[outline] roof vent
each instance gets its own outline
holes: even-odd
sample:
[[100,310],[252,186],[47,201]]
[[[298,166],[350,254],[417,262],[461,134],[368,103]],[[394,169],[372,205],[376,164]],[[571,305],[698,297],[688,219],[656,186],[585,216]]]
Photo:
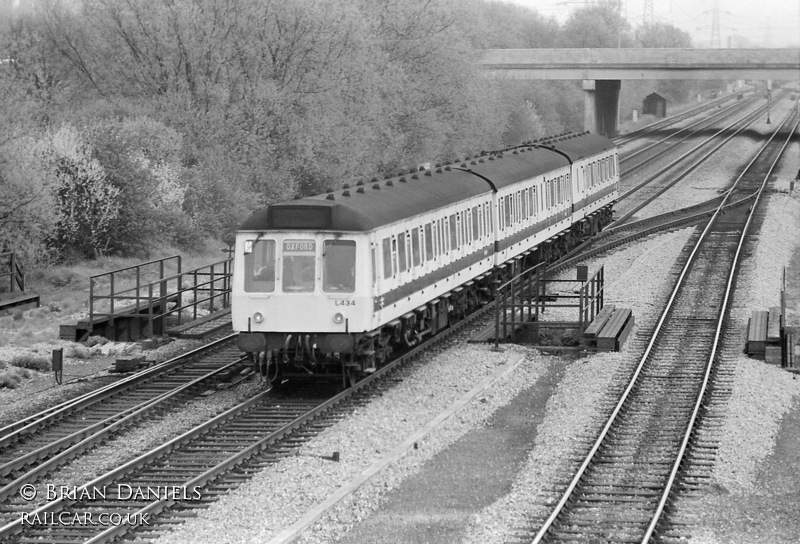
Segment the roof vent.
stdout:
[[371,180],[371,182],[376,183],[374,182],[378,182],[378,178],[377,177],[373,177]]
[[520,153],[516,150],[515,149],[512,153],[516,155],[517,154],[518,154]]
[[359,180],[356,185],[359,186],[359,187],[364,185],[364,181],[363,180]]
[[449,165],[445,167],[446,172],[447,171],[451,171],[451,166]]
[[403,176],[401,177],[400,177],[398,181],[402,183],[407,183],[407,179]]
[[326,198],[328,200],[335,200],[335,198],[333,194],[331,193],[329,193]]
[[351,186],[347,183],[345,183],[342,188],[345,189],[349,189],[350,187]]
[[363,193],[365,192],[363,187],[359,187],[357,190],[357,193],[365,194]]
[[462,168],[466,168],[467,166],[466,162],[462,163],[461,163],[460,167]]
[[441,167],[440,169],[440,167],[436,169],[436,173],[441,174],[443,172]]
[[476,165],[476,161],[474,160],[469,163],[472,165]]
[[486,161],[482,158],[480,159],[479,160],[480,163],[484,163]]
[[432,174],[430,170],[426,170],[428,171],[425,171],[425,176],[432,176]]
[[376,183],[371,187],[376,190],[380,190],[380,184],[378,183]]
[[352,196],[351,195],[349,190],[345,190],[344,192],[343,190],[342,196],[348,197]]
[[392,180],[390,179],[386,182],[386,186],[392,187],[394,185]]
[[416,173],[411,176],[412,178],[413,179],[418,180],[419,178],[418,173],[417,175]]

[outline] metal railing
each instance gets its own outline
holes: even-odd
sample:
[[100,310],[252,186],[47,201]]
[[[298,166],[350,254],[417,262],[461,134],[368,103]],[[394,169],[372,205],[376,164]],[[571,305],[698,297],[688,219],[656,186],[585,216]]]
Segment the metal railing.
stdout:
[[[167,317],[172,316],[180,326],[185,320],[197,320],[199,310],[211,313],[229,307],[232,275],[232,257],[189,271],[182,271],[181,256],[173,256],[96,275],[90,278],[89,323],[89,335],[100,318],[107,318],[112,326],[116,318],[134,315],[146,316],[147,324],[145,331],[146,336],[153,338],[157,323],[163,324]],[[107,308],[99,309],[97,304],[108,300]],[[176,270],[167,275],[171,268]]]
[[[591,278],[587,278],[585,272],[574,280],[547,279],[546,263],[540,263],[518,274],[498,287],[495,292],[495,346],[499,345],[500,339],[508,339],[518,328],[531,327],[535,330],[542,326],[552,327],[575,328],[582,334],[604,306],[604,266],[600,267]],[[578,317],[577,321],[549,321],[545,323],[539,321],[539,314],[544,312],[546,307],[577,308]],[[549,283],[581,283],[576,294],[568,294],[546,295],[546,285]]]

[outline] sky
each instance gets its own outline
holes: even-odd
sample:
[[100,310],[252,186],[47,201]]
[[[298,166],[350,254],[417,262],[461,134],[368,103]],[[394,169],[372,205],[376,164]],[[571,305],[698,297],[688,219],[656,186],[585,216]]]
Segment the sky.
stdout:
[[[655,22],[669,23],[689,33],[697,47],[709,47],[712,35],[712,15],[715,4],[719,6],[719,34],[722,47],[726,47],[729,36],[737,35],[745,38],[755,47],[800,47],[800,0],[652,0]],[[502,0],[525,6],[563,22],[572,10],[581,7],[592,0]],[[622,0],[623,13],[634,28],[642,24],[646,0]]]

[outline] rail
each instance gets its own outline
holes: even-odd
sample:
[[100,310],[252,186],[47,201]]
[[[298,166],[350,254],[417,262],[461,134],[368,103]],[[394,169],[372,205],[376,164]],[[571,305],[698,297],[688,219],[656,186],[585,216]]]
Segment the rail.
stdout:
[[[635,390],[642,390],[639,378],[644,375],[645,366],[655,352],[684,288],[686,278],[694,273],[693,268],[708,239],[712,239],[714,232],[726,234],[720,237],[725,243],[734,242],[727,271],[719,291],[715,318],[706,320],[714,335],[709,337],[709,351],[701,358],[702,366],[701,382],[694,394],[694,399],[681,436],[665,481],[659,493],[658,504],[652,513],[648,512],[650,521],[641,537],[630,535],[630,541],[645,544],[651,541],[655,530],[661,519],[676,481],[681,464],[685,461],[691,438],[701,411],[712,369],[718,356],[718,346],[743,248],[758,203],[778,159],[775,158],[756,190],[755,202],[743,216],[741,225],[736,223],[736,218],[727,217],[723,220],[725,205],[733,196],[733,191],[729,191],[726,198],[709,221],[686,261],[640,361],[619,401],[591,449],[557,504],[534,538],[533,543],[539,543],[549,534],[559,516],[586,475],[596,456],[604,446],[606,437],[613,435],[612,429],[618,416],[623,412]],[[737,180],[735,187],[778,133],[777,130],[756,157],[751,160]],[[719,250],[713,247],[707,256],[708,261],[720,263]],[[739,228],[739,239],[734,241],[726,239]],[[779,159],[788,142],[788,139],[778,155]],[[696,278],[704,273],[699,271],[695,276],[695,281],[703,281]],[[697,295],[691,293],[685,297],[691,299]],[[707,291],[703,291],[705,297],[711,297]],[[663,455],[660,464],[664,466]],[[697,339],[704,340],[698,334]]]
[[25,292],[25,276],[24,271],[19,261],[14,252],[4,252],[0,254],[0,269],[5,271],[0,273],[0,286],[5,282],[1,278],[9,277],[8,286],[9,292],[13,293],[16,289],[21,292]]

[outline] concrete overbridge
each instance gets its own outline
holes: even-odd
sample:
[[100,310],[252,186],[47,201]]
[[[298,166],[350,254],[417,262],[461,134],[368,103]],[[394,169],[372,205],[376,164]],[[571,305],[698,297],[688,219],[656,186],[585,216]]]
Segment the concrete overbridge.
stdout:
[[486,50],[479,62],[488,77],[511,79],[552,80],[582,80],[585,93],[585,129],[601,134],[612,135],[617,131],[619,108],[619,92],[622,80],[701,79],[717,79],[740,80],[747,79],[793,81],[800,81],[800,49],[607,49],[498,49]]

